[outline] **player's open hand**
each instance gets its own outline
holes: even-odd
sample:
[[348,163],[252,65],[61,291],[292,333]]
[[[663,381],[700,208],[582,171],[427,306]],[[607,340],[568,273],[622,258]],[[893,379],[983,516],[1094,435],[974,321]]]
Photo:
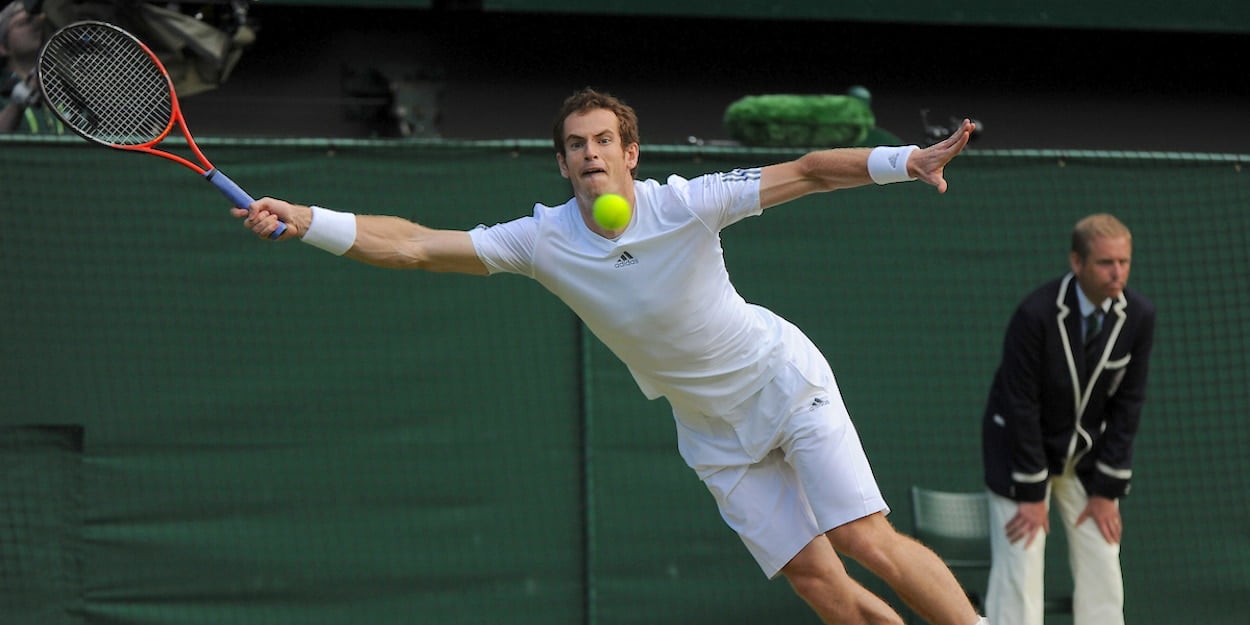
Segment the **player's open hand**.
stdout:
[[970,139],[975,126],[970,120],[965,118],[959,127],[947,139],[928,147],[913,152],[908,160],[907,165],[909,174],[935,187],[939,193],[943,193],[948,189],[948,185],[944,178],[944,167],[962,151]]
[[260,237],[267,239],[278,227],[280,222],[287,224],[287,229],[277,240],[301,237],[307,230],[312,218],[312,210],[306,206],[296,205],[270,197],[264,197],[252,204],[249,210],[232,208],[231,213],[234,217],[244,219],[244,226]]

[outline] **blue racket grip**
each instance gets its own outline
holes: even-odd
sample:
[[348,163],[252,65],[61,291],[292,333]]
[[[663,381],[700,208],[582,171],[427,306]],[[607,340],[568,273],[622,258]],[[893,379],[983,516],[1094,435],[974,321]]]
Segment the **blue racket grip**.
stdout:
[[[204,178],[218,188],[236,207],[247,210],[255,200],[225,174],[216,169],[211,169],[204,174]],[[277,229],[269,235],[269,239],[277,239],[285,232],[287,225],[279,223]]]

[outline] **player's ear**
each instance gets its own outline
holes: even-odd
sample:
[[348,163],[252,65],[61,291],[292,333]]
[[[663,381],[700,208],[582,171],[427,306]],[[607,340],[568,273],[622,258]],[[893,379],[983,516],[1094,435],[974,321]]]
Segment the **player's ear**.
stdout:
[[636,168],[639,162],[640,150],[640,146],[636,141],[626,148],[625,157],[626,163],[629,169],[632,170]]
[[561,152],[556,153],[556,157],[561,175],[566,179],[570,178],[570,176],[564,154]]

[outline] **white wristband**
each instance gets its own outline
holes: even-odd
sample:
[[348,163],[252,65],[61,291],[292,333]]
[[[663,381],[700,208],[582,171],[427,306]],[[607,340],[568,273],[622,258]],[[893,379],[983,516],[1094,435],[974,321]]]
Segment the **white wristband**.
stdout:
[[307,231],[302,235],[301,240],[313,246],[336,255],[341,255],[351,248],[354,243],[356,232],[356,219],[354,214],[334,211],[312,205],[313,217]]
[[907,162],[912,152],[919,148],[914,145],[907,146],[882,146],[874,148],[869,155],[867,163],[868,172],[873,181],[879,185],[910,181],[916,179],[907,173]]

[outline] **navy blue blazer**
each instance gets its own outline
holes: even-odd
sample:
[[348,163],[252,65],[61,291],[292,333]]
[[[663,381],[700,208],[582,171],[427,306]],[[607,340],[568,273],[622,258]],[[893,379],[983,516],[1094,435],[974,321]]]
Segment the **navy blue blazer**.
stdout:
[[1133,445],[1144,400],[1156,312],[1152,301],[1128,288],[1112,303],[1087,363],[1083,341],[1075,275],[1070,274],[1041,286],[1022,301],[1011,318],[1005,336],[1002,359],[993,380],[982,423],[983,457],[986,484],[993,492],[1017,501],[1041,501],[1045,496],[1049,477],[1060,475],[1071,462],[1087,493],[1116,499],[1128,494],[1132,472]]

